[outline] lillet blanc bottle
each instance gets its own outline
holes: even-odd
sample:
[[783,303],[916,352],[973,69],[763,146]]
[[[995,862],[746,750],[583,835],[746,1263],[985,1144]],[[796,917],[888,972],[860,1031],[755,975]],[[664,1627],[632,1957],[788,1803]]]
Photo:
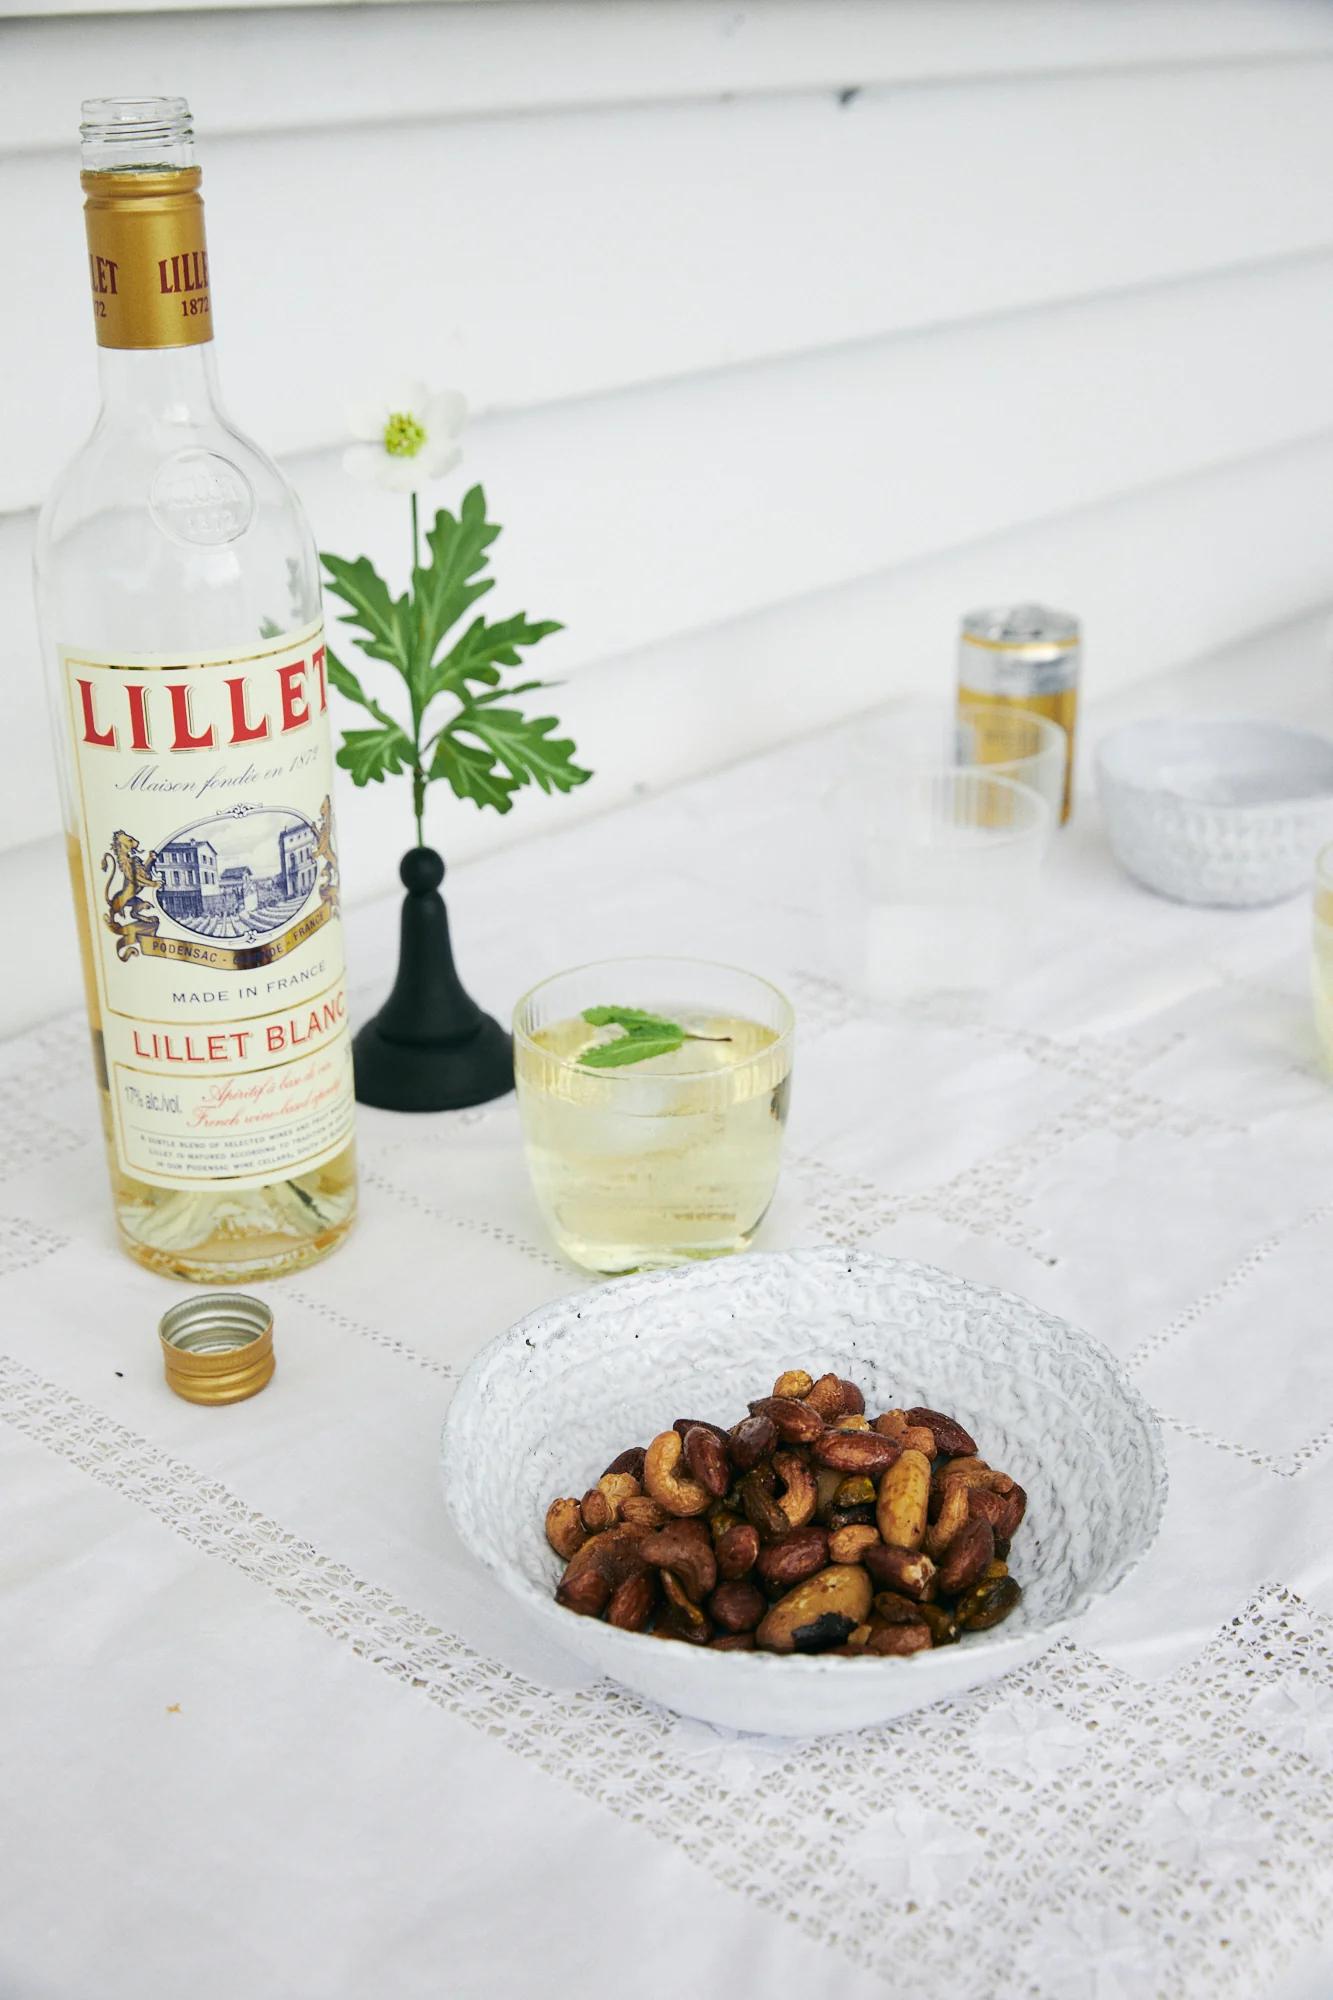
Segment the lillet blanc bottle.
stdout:
[[84,104],[82,178],[103,405],[93,433],[46,503],[38,529],[37,594],[49,674],[76,911],[116,1216],[126,1250],[146,1266],[199,1281],[237,1282],[302,1266],[337,1245],[355,1213],[353,1105],[318,560],[300,505],[274,465],[230,424],[218,406],[203,209],[187,104],[170,98],[97,100]]

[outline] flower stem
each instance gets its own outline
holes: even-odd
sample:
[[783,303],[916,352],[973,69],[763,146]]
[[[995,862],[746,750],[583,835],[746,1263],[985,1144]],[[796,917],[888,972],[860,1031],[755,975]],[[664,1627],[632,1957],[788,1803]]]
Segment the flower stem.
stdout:
[[[425,778],[421,761],[421,731],[422,717],[416,713],[416,703],[414,699],[414,760],[412,776],[413,788],[413,807],[418,848],[425,846],[423,824],[424,812]],[[412,568],[411,585],[415,589],[415,573],[419,566],[419,530],[417,493],[413,490],[410,496],[412,539]]]

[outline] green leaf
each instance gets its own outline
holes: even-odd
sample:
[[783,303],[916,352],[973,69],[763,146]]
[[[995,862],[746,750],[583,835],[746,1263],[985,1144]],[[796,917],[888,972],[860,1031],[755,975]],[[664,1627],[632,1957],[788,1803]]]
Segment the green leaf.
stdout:
[[559,726],[555,717],[527,717],[515,709],[476,706],[466,708],[449,727],[449,736],[463,730],[478,739],[519,785],[535,782],[544,793],[569,791],[588,780],[592,773],[572,762],[575,748],[572,740],[551,737],[550,732]]
[[657,1056],[672,1053],[682,1047],[686,1036],[679,1030],[659,1034],[636,1033],[584,1050],[579,1059],[581,1065],[597,1069],[621,1067]]
[[413,617],[410,597],[392,600],[387,585],[364,555],[351,562],[328,552],[321,555],[331,591],[349,606],[349,623],[366,635],[358,641],[366,655],[389,662],[409,680],[413,656]]
[[485,552],[501,531],[499,525],[487,521],[484,493],[478,485],[465,495],[457,518],[445,509],[439,511],[425,538],[432,560],[413,572],[416,614],[416,645],[415,668],[423,706],[438,689],[430,686],[434,656],[443,637],[479,597],[493,588],[494,578],[476,580],[489,561]]
[[683,1035],[683,1030],[676,1024],[641,1010],[614,1006],[598,1006],[583,1010],[581,1019],[591,1026],[620,1026],[631,1032],[646,1031],[654,1033]]
[[445,778],[459,798],[473,801],[479,808],[490,806],[502,814],[511,810],[512,794],[521,787],[499,767],[493,753],[486,748],[453,739],[446,733],[438,738],[428,775],[430,779]]
[[562,683],[536,679],[497,688],[483,694],[469,694],[467,705],[471,708],[483,707],[502,700],[511,700],[525,693],[559,687]]
[[412,742],[397,724],[390,722],[376,729],[346,732],[335,762],[350,773],[355,784],[362,787],[369,782],[381,782],[386,775],[395,775],[406,766],[410,767],[413,754]]
[[329,682],[340,693],[383,720],[387,720],[371,697],[367,695],[355,673],[344,664],[330,649],[326,648],[326,665]]
[[529,622],[525,613],[520,612],[507,619],[489,625],[483,617],[477,617],[447,655],[432,670],[426,685],[425,701],[448,689],[466,700],[466,684],[475,681],[494,687],[501,679],[498,667],[521,665],[518,648],[531,646],[564,627],[557,621]]

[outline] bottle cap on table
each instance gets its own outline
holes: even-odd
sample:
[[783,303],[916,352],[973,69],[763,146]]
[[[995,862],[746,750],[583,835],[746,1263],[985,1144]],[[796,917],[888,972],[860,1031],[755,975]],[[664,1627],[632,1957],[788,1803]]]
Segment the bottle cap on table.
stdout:
[[275,1367],[272,1312],[262,1300],[239,1293],[220,1293],[189,1297],[167,1310],[159,1324],[166,1382],[180,1397],[198,1404],[223,1404],[242,1400],[260,1392],[272,1378]]

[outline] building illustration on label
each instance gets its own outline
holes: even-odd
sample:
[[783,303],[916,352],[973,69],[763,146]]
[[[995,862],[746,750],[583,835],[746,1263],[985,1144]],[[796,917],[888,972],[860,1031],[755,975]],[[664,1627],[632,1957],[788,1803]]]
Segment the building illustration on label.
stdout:
[[[117,956],[123,963],[138,955],[196,960],[205,954],[188,939],[206,940],[207,963],[250,969],[283,956],[338,912],[338,867],[331,836],[331,801],[324,797],[317,824],[292,808],[240,807],[188,824],[147,854],[132,834],[117,829],[101,864],[106,882],[106,922],[115,937]],[[162,919],[189,936],[163,934]],[[316,892],[318,907],[305,914]]]

